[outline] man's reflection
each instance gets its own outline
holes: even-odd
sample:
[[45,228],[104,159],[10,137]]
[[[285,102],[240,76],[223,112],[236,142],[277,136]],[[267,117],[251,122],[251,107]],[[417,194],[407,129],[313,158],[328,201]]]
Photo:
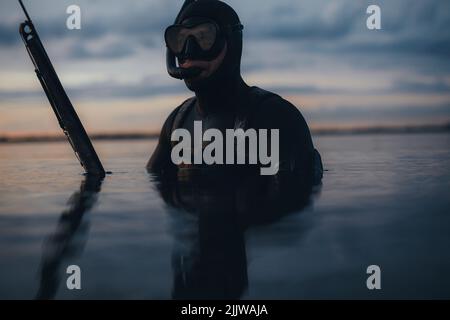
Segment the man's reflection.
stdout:
[[244,233],[246,229],[252,226],[271,223],[290,213],[300,211],[311,202],[312,186],[302,183],[303,179],[293,173],[274,176],[261,176],[253,174],[230,172],[202,175],[200,170],[197,174],[157,177],[153,179],[164,201],[173,208],[172,231],[175,237],[175,248],[173,256],[173,266],[174,276],[173,299],[237,299],[242,296],[248,285],[246,251]]
[[60,279],[60,267],[64,260],[82,251],[84,247],[84,243],[75,242],[73,238],[80,236],[87,239],[87,228],[82,227],[83,218],[88,211],[92,209],[97,200],[97,194],[100,192],[103,179],[96,176],[86,175],[84,179],[81,183],[80,190],[73,193],[68,202],[68,209],[63,212],[60,217],[55,232],[48,237],[44,244],[40,273],[40,284],[38,292],[36,296],[37,299],[51,299],[56,295]]

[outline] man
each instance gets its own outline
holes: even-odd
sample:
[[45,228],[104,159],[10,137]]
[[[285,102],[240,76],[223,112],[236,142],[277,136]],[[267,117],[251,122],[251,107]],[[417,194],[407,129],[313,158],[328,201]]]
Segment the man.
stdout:
[[[224,133],[226,129],[279,129],[279,159],[278,174],[298,174],[303,181],[309,183],[318,183],[322,176],[322,168],[319,153],[315,151],[308,126],[297,108],[276,94],[254,87],[249,87],[241,77],[240,69],[242,50],[242,27],[239,17],[231,7],[221,1],[211,0],[201,0],[197,1],[186,1],[174,24],[166,29],[165,38],[168,51],[168,70],[170,75],[176,78],[184,79],[186,85],[196,96],[187,100],[171,113],[163,126],[158,145],[147,166],[149,171],[156,174],[175,173],[197,171],[211,172],[211,166],[199,165],[174,165],[171,158],[171,152],[174,144],[171,140],[172,131],[180,128],[187,129],[194,137],[194,121],[202,121],[203,130],[215,128]],[[175,56],[179,66],[174,65]]]

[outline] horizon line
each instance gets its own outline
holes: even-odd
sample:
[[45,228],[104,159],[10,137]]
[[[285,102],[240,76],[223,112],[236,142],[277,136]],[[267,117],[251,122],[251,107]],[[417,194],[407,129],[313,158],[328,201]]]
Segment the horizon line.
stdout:
[[[312,135],[320,136],[329,135],[349,135],[372,134],[401,134],[424,133],[431,133],[450,132],[450,122],[441,124],[407,125],[395,125],[391,126],[385,125],[358,127],[340,127],[318,128],[311,128]],[[63,133],[31,134],[20,134],[14,135],[0,134],[0,144],[11,143],[23,143],[54,142],[65,141],[66,138]],[[129,140],[142,140],[149,139],[151,140],[159,138],[159,132],[122,132],[110,133],[106,132],[100,133],[94,133],[89,135],[91,140],[104,141]]]

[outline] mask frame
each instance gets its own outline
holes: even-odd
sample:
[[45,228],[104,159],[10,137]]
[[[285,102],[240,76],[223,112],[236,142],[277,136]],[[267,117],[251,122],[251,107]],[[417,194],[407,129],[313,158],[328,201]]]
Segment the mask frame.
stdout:
[[[202,69],[193,67],[194,68],[182,68],[177,65],[175,53],[166,45],[166,67],[168,72],[171,77],[181,80],[186,79],[193,78],[199,75],[202,71]],[[227,26],[220,28],[221,32],[224,32],[224,35],[228,37],[230,33],[238,31],[240,32],[244,29],[243,25],[239,23],[233,26]],[[197,0],[185,0],[185,1],[176,18],[174,25],[179,24],[179,18],[181,14],[185,8]]]
[[243,30],[243,24],[229,25],[221,28],[214,20],[202,18],[191,18],[181,24],[175,24],[167,27],[164,36],[167,48],[181,61],[187,59],[211,61],[217,57],[223,49],[226,40],[232,32]]

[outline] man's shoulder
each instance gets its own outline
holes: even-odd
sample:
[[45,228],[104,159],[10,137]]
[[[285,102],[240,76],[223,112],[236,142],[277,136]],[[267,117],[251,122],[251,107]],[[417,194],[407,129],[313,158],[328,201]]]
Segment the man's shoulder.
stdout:
[[174,109],[169,117],[171,116],[175,116],[181,111],[184,109],[188,108],[196,99],[196,98],[197,97],[193,96],[189,98],[188,98],[185,100],[179,105]]
[[170,137],[171,134],[173,129],[177,124],[180,120],[179,119],[183,112],[184,114],[188,108],[188,107],[195,99],[195,97],[190,97],[192,98],[189,98],[184,101],[173,110],[172,111],[166,119],[163,126],[161,134],[166,137]]
[[178,117],[182,114],[180,113],[186,112],[189,107],[195,100],[196,99],[195,96],[194,96],[185,100],[173,110],[172,111],[169,115],[166,121],[168,123],[173,123],[176,119]]
[[300,121],[303,122],[305,121],[299,109],[293,104],[279,95],[273,92],[256,87],[254,90],[252,87],[252,94],[260,97],[260,101],[257,105],[254,113],[257,119],[266,121],[275,122],[281,121],[284,122],[296,122]]

